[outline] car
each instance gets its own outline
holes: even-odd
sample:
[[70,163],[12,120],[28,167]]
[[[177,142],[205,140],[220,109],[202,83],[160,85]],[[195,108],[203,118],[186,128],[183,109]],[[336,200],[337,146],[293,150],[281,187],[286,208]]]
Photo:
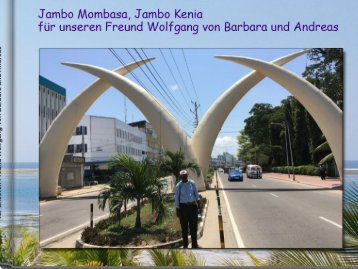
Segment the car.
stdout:
[[223,168],[219,168],[218,171],[219,173],[223,173],[224,171],[224,169]]
[[243,173],[238,169],[233,169],[229,171],[228,177],[228,181],[243,181]]
[[262,169],[260,165],[248,165],[246,169],[246,174],[248,178],[254,178],[259,179],[257,178],[262,178]]

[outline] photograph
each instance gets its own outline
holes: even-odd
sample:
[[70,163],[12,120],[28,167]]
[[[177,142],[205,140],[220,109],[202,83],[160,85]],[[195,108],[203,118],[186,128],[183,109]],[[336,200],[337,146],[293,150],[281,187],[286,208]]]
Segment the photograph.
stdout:
[[68,248],[181,249],[337,249],[343,247],[343,161],[344,53],[342,48],[289,48],[253,49],[233,48],[227,49],[149,48],[40,48],[39,53],[39,180],[40,248]]

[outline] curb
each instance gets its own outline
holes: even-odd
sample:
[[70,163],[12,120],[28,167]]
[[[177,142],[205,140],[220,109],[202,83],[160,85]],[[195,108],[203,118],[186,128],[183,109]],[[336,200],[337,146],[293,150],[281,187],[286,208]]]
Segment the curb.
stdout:
[[90,193],[95,192],[101,191],[101,189],[96,189],[98,190],[88,190],[88,191],[75,194],[69,195],[59,195],[55,198],[49,198],[42,200],[40,200],[40,203],[45,203],[51,201],[60,200],[68,197],[72,197],[76,196]]
[[[114,246],[116,247],[108,246],[100,246],[96,245],[88,244],[82,241],[82,239],[78,239],[77,241],[76,239],[76,248],[104,248],[115,249],[119,248],[132,249],[137,249],[158,248],[178,248],[182,246],[182,239],[178,239],[174,241],[164,243],[160,244],[136,247],[134,246],[129,247],[121,246]],[[197,235],[198,235],[198,239],[203,236],[205,222],[207,214],[209,201],[207,198],[207,201],[203,210],[203,215],[202,213],[201,221],[199,224]],[[191,241],[191,237],[189,235],[189,242]]]
[[[61,233],[54,236],[52,238],[46,239],[39,243],[41,248],[46,248],[46,246],[55,242],[59,240],[69,236],[83,229],[88,226],[87,222],[86,224],[82,224],[66,232]],[[100,221],[101,220],[109,217],[109,213],[102,216],[97,217],[96,221]],[[46,243],[43,243],[44,242]]]
[[337,190],[341,190],[343,185],[342,184],[338,186],[332,186],[330,187],[317,185],[304,182],[303,182],[296,180],[295,181],[291,180],[287,180],[283,179],[270,176],[266,176],[266,178],[268,178],[284,181],[296,183],[312,186],[319,187],[326,189]]

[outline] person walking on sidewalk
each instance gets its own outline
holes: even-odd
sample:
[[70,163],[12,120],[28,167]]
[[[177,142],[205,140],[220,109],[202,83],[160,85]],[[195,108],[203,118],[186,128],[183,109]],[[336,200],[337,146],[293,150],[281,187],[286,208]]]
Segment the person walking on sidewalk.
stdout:
[[198,207],[199,197],[196,185],[192,179],[188,179],[188,172],[185,170],[180,170],[180,180],[176,186],[175,195],[175,200],[176,212],[177,216],[180,220],[181,228],[182,229],[183,247],[186,248],[188,247],[188,226],[189,226],[192,244],[192,248],[198,248],[197,237],[198,211]]
[[321,180],[325,180],[326,178],[326,168],[325,164],[320,164],[320,168],[319,166],[320,172]]

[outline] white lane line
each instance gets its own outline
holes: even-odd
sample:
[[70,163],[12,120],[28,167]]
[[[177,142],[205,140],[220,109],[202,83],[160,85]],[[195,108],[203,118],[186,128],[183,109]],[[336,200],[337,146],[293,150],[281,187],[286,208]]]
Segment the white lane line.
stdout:
[[227,197],[220,179],[219,174],[218,176],[217,174],[220,187],[222,190],[223,195],[226,205],[227,205],[227,209],[230,220],[233,227],[233,230],[238,248],[245,248],[244,243],[240,234],[232,213]]
[[336,226],[337,227],[342,229],[342,226],[328,219],[321,216],[319,218],[323,220]]
[[[55,235],[40,242],[40,247],[44,247],[47,244],[51,242],[61,238],[63,236],[65,236],[77,231],[84,227],[89,226],[89,221],[87,221],[87,222],[70,229],[63,232],[59,234]],[[94,222],[99,221],[97,220],[103,219],[109,216],[109,212],[108,214],[103,215],[93,219]]]
[[280,197],[272,193],[269,194],[277,198]]
[[[80,230],[90,225],[88,220],[87,222],[65,231],[59,234],[55,235],[40,242],[40,247],[43,247],[48,244],[59,239],[63,236],[65,237]],[[108,218],[110,214],[111,213],[108,213],[97,217],[93,219],[94,223],[105,218]],[[134,202],[130,202],[127,206],[127,209],[131,208],[134,204]],[[121,210],[124,211],[124,209]]]

